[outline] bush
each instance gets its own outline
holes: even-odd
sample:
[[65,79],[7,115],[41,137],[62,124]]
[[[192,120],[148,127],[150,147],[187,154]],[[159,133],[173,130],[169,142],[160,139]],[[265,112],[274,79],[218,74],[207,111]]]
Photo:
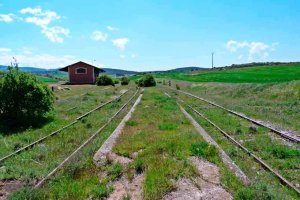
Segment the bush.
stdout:
[[121,85],[128,85],[130,81],[128,78],[129,77],[122,77],[121,80]]
[[114,84],[119,84],[120,80],[119,82],[119,79],[115,79],[114,82]]
[[96,82],[98,86],[106,86],[110,85],[114,86],[114,82],[112,78],[107,75],[102,75],[98,77],[97,78]]
[[138,81],[138,86],[143,87],[147,87],[156,86],[156,83],[154,78],[151,74],[147,74],[145,75],[140,79]]
[[42,82],[35,76],[31,74],[24,72],[19,71],[17,64],[13,64],[15,65],[8,68],[9,70],[0,81],[0,111],[1,115],[0,120],[7,128],[17,128],[24,125],[28,126],[32,126],[37,125],[43,121],[46,117],[49,111],[53,109],[54,96],[52,92],[49,87]]
[[176,85],[176,89],[179,90],[180,90],[180,87],[177,83]]

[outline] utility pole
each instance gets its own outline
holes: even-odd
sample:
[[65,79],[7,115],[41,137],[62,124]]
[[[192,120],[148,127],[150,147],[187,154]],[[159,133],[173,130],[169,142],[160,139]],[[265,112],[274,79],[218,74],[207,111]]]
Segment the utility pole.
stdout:
[[212,68],[214,68],[214,52],[210,53],[212,54]]

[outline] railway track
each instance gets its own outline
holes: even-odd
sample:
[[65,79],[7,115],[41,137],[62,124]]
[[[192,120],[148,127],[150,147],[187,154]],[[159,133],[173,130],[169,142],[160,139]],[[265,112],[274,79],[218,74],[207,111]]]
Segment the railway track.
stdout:
[[34,189],[36,189],[40,187],[48,180],[53,176],[68,163],[68,161],[76,155],[79,151],[90,143],[96,136],[112,122],[118,115],[134,98],[137,94],[138,94],[139,90],[138,88],[136,91],[130,98],[127,102],[123,104],[121,108],[110,117],[104,125],[103,125],[97,130],[86,140],[77,148],[68,156],[60,163],[49,173],[42,179],[36,184],[34,185]]
[[221,133],[232,143],[241,149],[245,152],[250,156],[264,168],[266,169],[273,174],[285,185],[297,192],[300,197],[300,190],[293,184],[285,178],[278,172],[269,165],[258,156],[251,151],[233,137],[228,133],[215,124],[215,123],[206,117],[201,113],[191,106],[189,105],[187,105],[192,111],[202,118],[216,129]]
[[30,148],[37,144],[38,144],[44,141],[50,137],[56,135],[62,131],[74,125],[80,121],[82,119],[86,117],[92,113],[113,102],[118,100],[130,90],[128,90],[126,91],[117,97],[102,104],[84,114],[80,116],[79,116],[72,122],[55,131],[54,131],[47,135],[17,150],[7,155],[0,158],[0,163]]
[[[268,164],[261,158],[246,147],[240,142],[236,139],[230,134],[219,127],[216,123],[209,119],[193,107],[190,105],[185,103],[183,100],[178,97],[177,98],[177,102],[181,107],[183,102],[190,110],[203,119],[209,124],[213,127],[219,132],[226,138],[234,145],[239,148],[252,158],[258,163],[265,169],[271,173],[280,180],[281,183],[294,191],[300,196],[300,189],[287,179],[271,166]],[[166,94],[167,96],[171,96],[167,93]]]
[[286,133],[269,126],[268,126],[257,120],[256,120],[244,115],[232,110],[226,108],[213,102],[200,97],[190,93],[187,93],[189,92],[173,89],[174,88],[164,87],[169,89],[186,95],[202,101],[209,104],[224,110],[236,116],[251,122],[257,125],[268,129],[273,132],[290,141],[298,143],[300,142],[300,139],[298,135],[290,135]]

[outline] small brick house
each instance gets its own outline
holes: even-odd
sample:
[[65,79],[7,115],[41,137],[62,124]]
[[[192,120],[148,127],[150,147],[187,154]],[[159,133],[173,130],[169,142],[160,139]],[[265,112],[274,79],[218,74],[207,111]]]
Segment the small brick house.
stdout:
[[89,64],[81,61],[80,60],[79,62],[69,65],[58,70],[61,71],[68,72],[69,79],[69,83],[72,84],[94,84],[99,73],[104,72],[106,72],[104,70]]

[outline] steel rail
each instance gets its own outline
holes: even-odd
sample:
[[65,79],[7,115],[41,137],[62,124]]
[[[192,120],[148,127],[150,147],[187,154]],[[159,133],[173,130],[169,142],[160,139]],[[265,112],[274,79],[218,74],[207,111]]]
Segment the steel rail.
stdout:
[[290,182],[286,179],[280,174],[271,167],[260,158],[254,154],[231,136],[226,132],[219,127],[214,123],[202,114],[191,106],[190,105],[186,105],[191,109],[197,114],[204,119],[210,124],[214,127],[219,131],[227,138],[233,143],[237,146],[243,150],[252,157],[260,164],[266,169],[275,175],[281,182],[289,187],[298,193],[299,196],[300,194],[300,190],[296,187]]
[[129,104],[139,91],[139,89],[136,90],[136,91],[130,99],[124,104],[123,105],[111,118],[109,118],[107,122],[102,126],[92,135],[83,143],[74,151],[66,158],[55,168],[41,180],[34,186],[34,189],[41,187],[51,176],[55,175],[58,170],[64,167],[65,164],[74,156],[84,147],[90,143],[103,129],[107,127],[118,114]]
[[213,102],[197,96],[193,94],[184,91],[173,89],[174,88],[165,87],[178,92],[179,92],[197,99],[205,102],[212,105],[222,109],[232,114],[249,121],[259,126],[264,127],[281,136],[293,142],[300,142],[300,139],[294,137],[286,134],[286,133],[280,131],[274,128],[268,126],[258,121],[246,116],[239,113],[235,111],[228,109]]
[[91,110],[83,115],[80,116],[76,118],[76,120],[57,130],[35,141],[13,152],[5,156],[0,159],[0,163],[9,158],[21,152],[30,148],[39,143],[40,143],[50,137],[55,135],[64,130],[77,123],[83,118],[87,116],[93,112],[103,107],[108,104],[113,102],[119,99],[129,91],[128,89],[127,91],[123,93],[117,97],[102,104]]

